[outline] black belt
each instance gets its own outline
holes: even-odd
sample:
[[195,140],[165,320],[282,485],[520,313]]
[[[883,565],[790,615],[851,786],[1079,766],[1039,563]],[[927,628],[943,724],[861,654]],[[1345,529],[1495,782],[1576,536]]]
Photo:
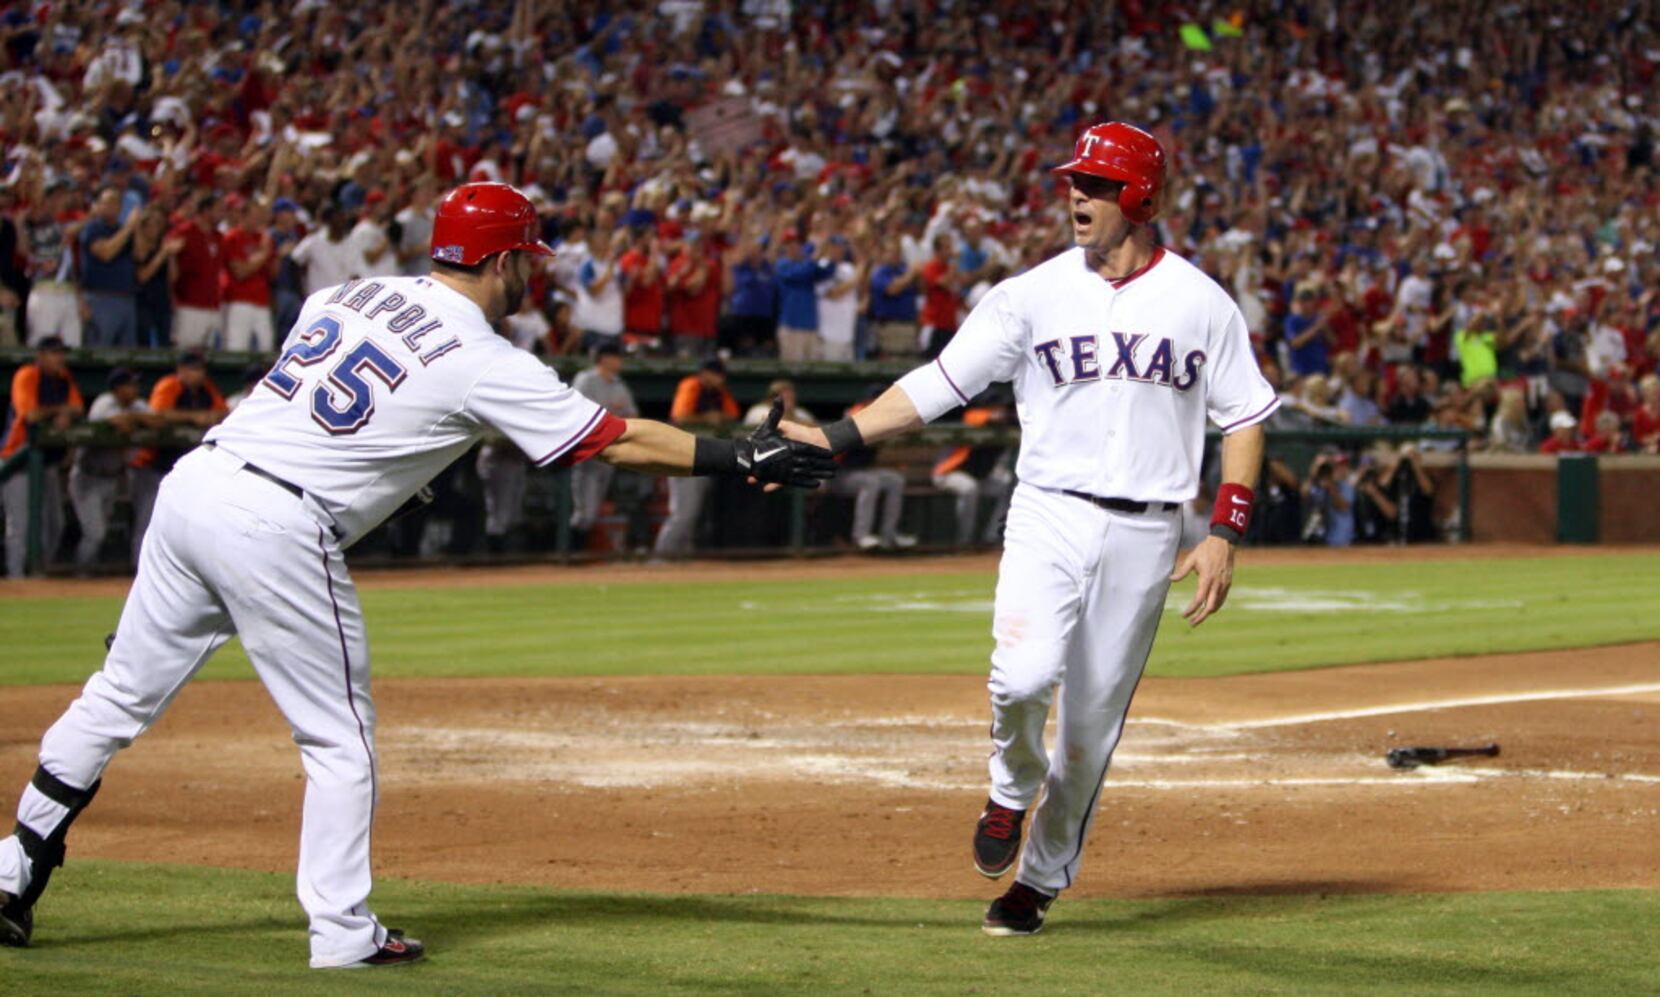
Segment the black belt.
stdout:
[[1179,504],[1172,502],[1159,502],[1151,503],[1119,498],[1102,497],[1071,490],[1062,490],[1063,494],[1086,501],[1099,508],[1126,513],[1137,514],[1145,513],[1151,509],[1158,511],[1171,512],[1179,509]]
[[[244,461],[243,470],[265,479],[277,485],[290,493],[295,497],[303,500],[305,492],[300,487],[257,466]],[[216,443],[209,442],[203,445],[209,449],[216,449]]]

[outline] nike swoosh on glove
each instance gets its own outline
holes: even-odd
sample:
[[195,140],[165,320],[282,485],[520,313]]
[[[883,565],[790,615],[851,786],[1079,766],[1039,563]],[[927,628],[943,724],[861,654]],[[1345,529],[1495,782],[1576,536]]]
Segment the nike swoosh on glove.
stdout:
[[776,483],[804,489],[813,489],[835,475],[838,466],[829,450],[814,445],[789,440],[779,432],[778,425],[784,413],[784,399],[777,398],[766,420],[747,437],[734,441],[737,463],[742,473],[764,483]]

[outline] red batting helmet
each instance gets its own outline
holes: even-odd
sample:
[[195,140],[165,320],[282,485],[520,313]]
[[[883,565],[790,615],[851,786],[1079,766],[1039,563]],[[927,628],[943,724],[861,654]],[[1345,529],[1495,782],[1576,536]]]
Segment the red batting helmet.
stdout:
[[1119,206],[1126,219],[1137,224],[1149,222],[1158,213],[1158,196],[1165,177],[1166,159],[1164,150],[1152,135],[1134,126],[1119,122],[1108,122],[1091,127],[1078,137],[1072,161],[1054,169],[1054,173],[1066,175],[1079,173],[1124,183],[1119,199]]
[[504,251],[519,250],[550,256],[555,252],[539,239],[537,212],[529,199],[512,185],[494,182],[466,183],[447,194],[438,205],[433,224],[430,255],[432,260],[469,267],[492,254]]

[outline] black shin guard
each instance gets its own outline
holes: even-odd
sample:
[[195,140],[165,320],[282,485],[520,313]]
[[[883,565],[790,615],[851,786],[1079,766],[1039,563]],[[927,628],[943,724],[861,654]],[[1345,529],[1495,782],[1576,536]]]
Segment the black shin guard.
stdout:
[[19,821],[14,832],[30,860],[31,876],[28,888],[17,899],[17,904],[27,911],[45,890],[52,872],[64,863],[67,834],[74,820],[92,800],[101,784],[101,780],[84,790],[73,787],[51,775],[44,767],[39,767],[31,781],[34,788],[49,799],[67,808],[68,812],[49,836],[43,836]]

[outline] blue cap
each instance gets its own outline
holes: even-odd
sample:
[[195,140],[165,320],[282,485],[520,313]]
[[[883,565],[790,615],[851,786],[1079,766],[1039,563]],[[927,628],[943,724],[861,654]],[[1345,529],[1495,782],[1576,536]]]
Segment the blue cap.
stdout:
[[279,213],[285,211],[289,211],[298,213],[299,207],[297,203],[291,199],[286,197],[282,197],[275,200],[272,207],[273,213]]

